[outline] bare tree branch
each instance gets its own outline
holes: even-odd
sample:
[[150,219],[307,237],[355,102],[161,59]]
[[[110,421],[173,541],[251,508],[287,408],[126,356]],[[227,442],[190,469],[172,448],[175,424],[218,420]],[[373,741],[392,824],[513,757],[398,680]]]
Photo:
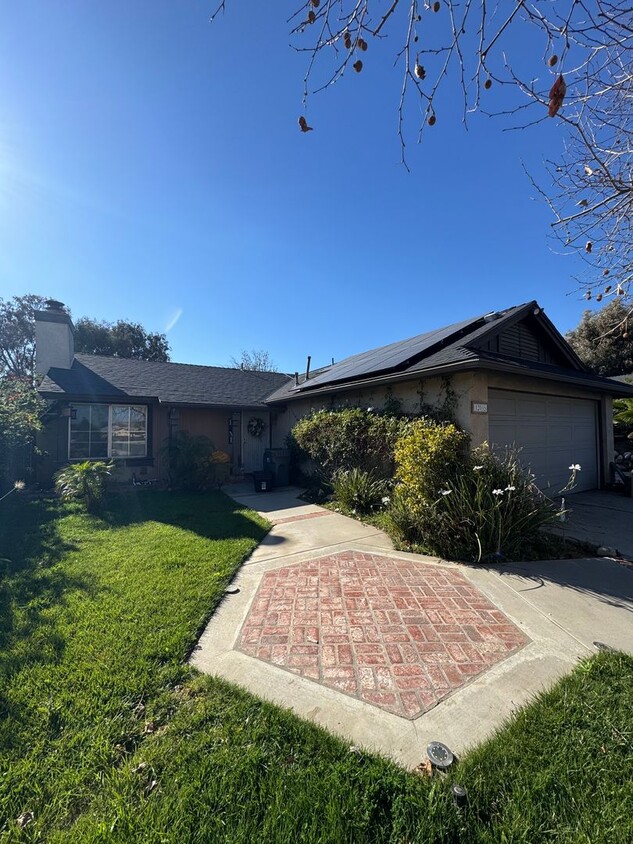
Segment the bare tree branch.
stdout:
[[[498,0],[493,4],[486,0],[302,0],[290,18],[295,49],[308,55],[302,102],[307,111],[310,97],[340,81],[350,67],[360,74],[367,60],[377,62],[396,36],[396,46],[391,54],[402,71],[396,125],[402,164],[407,168],[407,140],[411,132],[410,97],[422,107],[417,128],[419,142],[425,129],[434,126],[445,102],[454,102],[456,93],[462,98],[464,126],[472,113],[492,114],[512,123],[506,131],[532,130],[552,117],[563,125],[564,146],[557,160],[546,163],[546,178],[537,189],[553,213],[552,235],[586,261],[587,275],[579,284],[585,295],[633,297],[633,257],[633,2],[626,0]],[[542,57],[532,65],[515,49],[517,42],[535,44]],[[482,99],[494,84],[503,94],[503,102],[482,108]],[[227,0],[221,0],[211,19],[224,12]],[[506,104],[514,91],[514,102]]]

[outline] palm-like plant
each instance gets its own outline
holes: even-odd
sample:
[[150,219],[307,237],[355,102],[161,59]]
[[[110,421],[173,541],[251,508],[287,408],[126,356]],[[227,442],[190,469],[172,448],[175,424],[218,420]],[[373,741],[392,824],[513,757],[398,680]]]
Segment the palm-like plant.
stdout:
[[633,427],[633,399],[616,399],[613,403],[613,409],[614,411],[613,420],[615,424],[628,427]]
[[67,465],[57,472],[54,477],[55,489],[62,499],[79,501],[89,513],[98,509],[103,500],[105,493],[107,479],[111,474],[114,464],[101,461],[85,461]]

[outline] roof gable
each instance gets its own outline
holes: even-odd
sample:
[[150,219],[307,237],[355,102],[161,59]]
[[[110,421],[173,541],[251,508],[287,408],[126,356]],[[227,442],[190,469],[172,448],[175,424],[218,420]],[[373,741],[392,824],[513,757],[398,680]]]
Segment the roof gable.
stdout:
[[542,363],[587,372],[587,368],[578,357],[569,344],[543,312],[536,302],[532,302],[522,308],[511,318],[498,325],[493,324],[489,330],[468,344],[470,348],[489,353],[496,356],[525,362]]

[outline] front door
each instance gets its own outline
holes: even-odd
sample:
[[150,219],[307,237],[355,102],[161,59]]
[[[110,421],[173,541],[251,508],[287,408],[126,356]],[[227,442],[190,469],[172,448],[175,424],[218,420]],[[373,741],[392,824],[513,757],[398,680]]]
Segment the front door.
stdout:
[[[243,471],[247,473],[262,471],[264,452],[269,447],[270,439],[270,414],[265,411],[242,411],[242,422],[241,426]],[[256,431],[260,431],[259,436]]]

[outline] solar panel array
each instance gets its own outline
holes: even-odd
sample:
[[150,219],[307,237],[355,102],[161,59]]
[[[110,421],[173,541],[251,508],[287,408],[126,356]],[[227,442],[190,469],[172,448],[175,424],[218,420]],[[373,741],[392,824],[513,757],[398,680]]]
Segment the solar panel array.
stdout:
[[301,385],[300,391],[327,384],[358,378],[365,375],[373,375],[394,370],[462,330],[477,323],[482,317],[473,318],[405,340],[397,342],[349,357],[338,363]]

